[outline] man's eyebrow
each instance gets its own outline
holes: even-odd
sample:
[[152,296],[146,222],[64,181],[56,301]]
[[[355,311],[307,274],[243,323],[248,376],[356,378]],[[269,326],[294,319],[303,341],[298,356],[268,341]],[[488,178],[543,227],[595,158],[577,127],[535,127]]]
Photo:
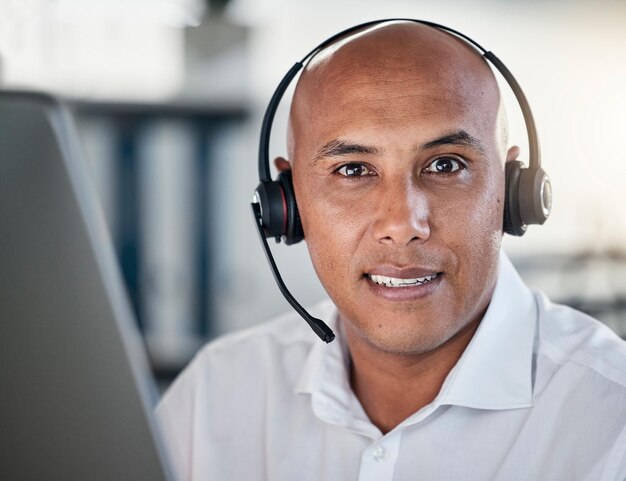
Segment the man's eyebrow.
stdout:
[[465,146],[473,148],[481,153],[485,153],[485,150],[480,141],[464,130],[462,129],[423,144],[420,150],[426,150],[445,145],[456,145]]
[[339,139],[334,139],[319,149],[315,157],[315,162],[325,157],[332,157],[353,154],[378,154],[379,150],[374,147],[353,143]]

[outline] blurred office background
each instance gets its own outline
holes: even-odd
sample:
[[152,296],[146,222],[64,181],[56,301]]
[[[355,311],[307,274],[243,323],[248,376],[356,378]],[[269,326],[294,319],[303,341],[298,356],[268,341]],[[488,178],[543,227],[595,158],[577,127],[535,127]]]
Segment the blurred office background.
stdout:
[[[541,137],[543,162],[553,181],[554,212],[544,227],[532,227],[522,239],[506,237],[503,244],[529,285],[541,288],[554,299],[591,313],[626,338],[626,151],[621,144],[626,135],[626,4],[620,1],[510,0],[454,1],[384,0],[292,2],[281,0],[0,0],[0,87],[55,92],[69,99],[103,205],[126,284],[157,375],[164,380],[171,379],[203,343],[217,335],[259,323],[289,308],[274,283],[257,238],[249,206],[256,183],[258,135],[262,114],[275,86],[289,68],[317,43],[339,30],[362,21],[395,16],[420,18],[442,23],[466,33],[498,55],[516,75],[532,105]],[[309,262],[305,244],[287,248],[282,245],[273,248],[282,272],[294,295],[307,305],[325,296]],[[505,87],[513,143],[519,143],[525,159],[526,137],[517,103]],[[284,154],[287,105],[284,101],[273,128],[272,155]]]

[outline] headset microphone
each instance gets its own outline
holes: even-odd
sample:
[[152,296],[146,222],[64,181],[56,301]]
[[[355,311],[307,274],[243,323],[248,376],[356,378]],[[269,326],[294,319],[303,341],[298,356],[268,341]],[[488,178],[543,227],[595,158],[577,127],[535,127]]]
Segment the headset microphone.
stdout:
[[530,106],[520,86],[510,71],[495,55],[467,36],[451,28],[431,22],[407,18],[392,18],[368,22],[348,28],[325,40],[312,50],[300,61],[295,63],[283,78],[274,93],[265,112],[260,137],[258,165],[260,182],[255,192],[252,208],[256,226],[268,261],[281,293],[291,305],[305,320],[322,340],[328,343],[335,339],[332,330],[322,321],[311,316],[294,298],[285,286],[270,251],[266,238],[271,236],[288,245],[301,241],[304,236],[292,183],[291,170],[281,172],[276,180],[271,179],[269,156],[269,142],[273,120],[280,101],[291,82],[306,62],[316,54],[339,38],[363,28],[391,21],[404,21],[422,24],[450,33],[476,48],[501,74],[515,95],[523,115],[528,136],[529,152],[529,167],[516,160],[507,161],[505,165],[505,197],[503,223],[503,232],[517,236],[524,235],[529,224],[543,224],[550,214],[552,201],[552,192],[549,178],[541,166],[539,142]]
[[296,300],[287,289],[278,270],[268,245],[263,229],[262,218],[258,201],[256,200],[251,204],[256,225],[258,229],[258,234],[264,248],[264,251],[275,279],[281,292],[285,298],[296,311],[300,314],[313,330],[324,342],[329,343],[334,340],[335,336],[332,330],[322,321],[310,315]]

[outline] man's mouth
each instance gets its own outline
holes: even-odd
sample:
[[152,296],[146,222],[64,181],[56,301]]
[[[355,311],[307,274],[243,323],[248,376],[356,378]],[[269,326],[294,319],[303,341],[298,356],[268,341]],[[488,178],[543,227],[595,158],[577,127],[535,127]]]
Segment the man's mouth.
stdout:
[[387,287],[396,288],[408,287],[418,285],[422,285],[432,281],[438,277],[440,273],[436,273],[422,277],[410,278],[398,278],[385,276],[381,275],[367,274],[366,275],[371,281],[379,285]]

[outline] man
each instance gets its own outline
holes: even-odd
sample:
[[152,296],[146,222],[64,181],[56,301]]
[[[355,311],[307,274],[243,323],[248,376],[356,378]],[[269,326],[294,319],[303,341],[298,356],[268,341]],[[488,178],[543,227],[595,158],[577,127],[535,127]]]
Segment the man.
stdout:
[[385,23],[344,38],[317,55],[307,66],[298,83],[291,108],[288,143],[289,158],[275,161],[280,170],[291,168],[300,215],[313,265],[332,302],[323,303],[312,313],[330,323],[338,339],[327,346],[320,342],[296,314],[210,344],[200,353],[165,396],[157,412],[184,479],[350,480],[623,480],[626,476],[626,347],[611,331],[579,312],[551,304],[542,294],[529,291],[501,250],[505,161],[517,158],[518,148],[507,149],[506,123],[497,85],[488,65],[471,47],[447,33],[414,23]]

